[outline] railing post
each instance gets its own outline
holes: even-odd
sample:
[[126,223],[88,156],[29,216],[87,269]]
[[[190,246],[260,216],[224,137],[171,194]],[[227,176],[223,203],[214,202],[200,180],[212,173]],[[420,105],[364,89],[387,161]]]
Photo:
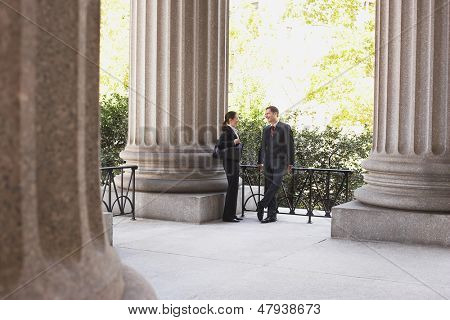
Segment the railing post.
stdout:
[[331,172],[329,171],[327,171],[326,179],[325,194],[325,216],[327,217],[331,217],[330,215],[331,211],[330,204],[330,178]]
[[289,196],[290,214],[295,214],[294,196],[295,192],[295,170],[296,169],[292,168],[292,176],[291,180]]
[[312,224],[312,195],[313,197],[312,190],[312,176],[314,172],[312,169],[308,169],[309,183],[309,191],[308,210],[308,224]]
[[119,206],[121,211],[121,214],[123,214],[125,213],[125,209],[123,199],[123,186],[124,188],[123,179],[124,170],[125,169],[121,168],[121,185],[120,187],[121,191],[120,204]]
[[245,213],[245,174],[246,168],[244,167],[242,167],[242,191],[241,202],[242,210],[241,217],[244,217]]
[[136,220],[135,215],[135,181],[135,173],[136,169],[134,166],[132,169],[132,177],[131,175],[133,188],[132,193],[132,216],[131,220]]
[[112,170],[108,170],[107,172],[108,180],[107,178],[108,188],[109,189],[108,192],[108,211],[112,213],[112,189],[111,182],[112,184],[113,175]]
[[349,200],[348,201],[349,195],[349,173],[347,172],[345,172],[346,189],[345,194],[345,201],[348,202]]

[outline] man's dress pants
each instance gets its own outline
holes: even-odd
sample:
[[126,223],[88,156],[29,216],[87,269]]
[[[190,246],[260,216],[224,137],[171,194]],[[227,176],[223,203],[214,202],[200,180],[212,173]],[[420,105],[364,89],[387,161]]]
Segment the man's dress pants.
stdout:
[[268,218],[276,218],[276,214],[277,212],[278,206],[276,198],[277,193],[281,185],[284,174],[284,168],[280,169],[273,169],[271,165],[265,167],[265,191],[263,200],[261,200],[262,205],[268,208]]

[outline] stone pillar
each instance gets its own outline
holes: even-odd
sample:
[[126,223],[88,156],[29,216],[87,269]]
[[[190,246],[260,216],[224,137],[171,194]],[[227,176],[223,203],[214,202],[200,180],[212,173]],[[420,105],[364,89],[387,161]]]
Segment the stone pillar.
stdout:
[[[219,134],[227,104],[228,0],[132,0],[131,21],[131,58],[128,144],[120,156],[129,164],[137,164],[139,168],[136,174],[137,204],[137,216],[197,222],[218,218],[221,214],[223,193],[227,186],[227,180],[220,162],[212,159],[212,149]],[[175,196],[166,193],[184,193]]]
[[[0,3],[0,29],[2,33],[0,52],[0,134],[0,170],[2,177],[0,181],[0,226],[0,298],[11,299],[115,299],[132,296],[128,289],[137,277],[131,270],[123,268],[114,250],[106,242],[100,206],[98,144],[98,116],[99,0],[69,0],[51,1],[7,0]],[[143,285],[132,288],[145,298],[154,296],[150,288]]]
[[393,1],[377,1],[376,40],[375,101],[373,149],[370,156],[362,165],[368,172],[365,176],[366,185],[355,191],[355,198],[360,201],[334,208],[332,235],[338,237],[353,237],[361,239],[386,240],[450,245],[450,87],[449,83],[450,27],[450,0]]

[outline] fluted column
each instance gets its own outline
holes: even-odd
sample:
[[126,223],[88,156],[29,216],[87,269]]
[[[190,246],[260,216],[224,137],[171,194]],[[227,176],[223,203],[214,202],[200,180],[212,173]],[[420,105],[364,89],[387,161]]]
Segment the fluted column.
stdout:
[[[99,0],[7,0],[0,3],[0,102],[0,170],[1,174],[0,185],[0,299],[116,299],[128,296],[127,289],[135,277],[128,269],[124,270],[115,252],[106,242],[100,205],[99,184],[98,138],[99,18]],[[151,297],[151,291],[141,287],[131,288],[145,298]]]
[[355,198],[366,204],[398,209],[450,212],[450,95],[449,86],[450,24],[450,0],[410,0],[406,1],[388,0],[377,1],[375,107],[373,148],[370,156],[362,165],[369,172],[365,176],[366,185],[355,191]]
[[131,0],[131,58],[128,144],[121,156],[127,163],[139,165],[135,187],[141,191],[189,192],[220,191],[226,189],[226,178],[220,164],[211,157],[212,148],[220,132],[219,128],[227,105],[228,0]]

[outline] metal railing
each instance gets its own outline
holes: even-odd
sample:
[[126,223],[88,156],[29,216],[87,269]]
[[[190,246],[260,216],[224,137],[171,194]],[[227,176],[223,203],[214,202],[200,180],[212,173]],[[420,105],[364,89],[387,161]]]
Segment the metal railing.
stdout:
[[[132,220],[136,220],[135,217],[135,173],[138,168],[136,165],[129,166],[108,167],[101,168],[101,178],[102,202],[105,206],[108,212],[112,212],[114,216],[131,214]],[[124,174],[127,170],[131,172],[127,177],[126,186],[124,183]],[[120,185],[116,186],[116,177],[120,177]],[[115,214],[113,212],[116,207],[119,213]]]
[[[349,201],[350,192],[349,187],[349,180],[352,173],[351,170],[312,168],[298,168],[294,167],[291,174],[285,175],[283,182],[277,195],[277,200],[279,208],[286,208],[290,211],[286,214],[308,216],[308,223],[312,223],[312,216],[331,218],[331,208],[335,206]],[[264,195],[261,191],[261,185],[264,175],[256,165],[241,165],[242,191],[242,216],[248,211],[255,211],[247,209],[247,204],[252,200],[256,208],[257,204]],[[249,185],[250,193],[249,197],[245,197],[245,187]],[[295,209],[306,209],[306,214],[298,213]],[[325,212],[325,215],[320,215],[314,214],[316,210]]]

